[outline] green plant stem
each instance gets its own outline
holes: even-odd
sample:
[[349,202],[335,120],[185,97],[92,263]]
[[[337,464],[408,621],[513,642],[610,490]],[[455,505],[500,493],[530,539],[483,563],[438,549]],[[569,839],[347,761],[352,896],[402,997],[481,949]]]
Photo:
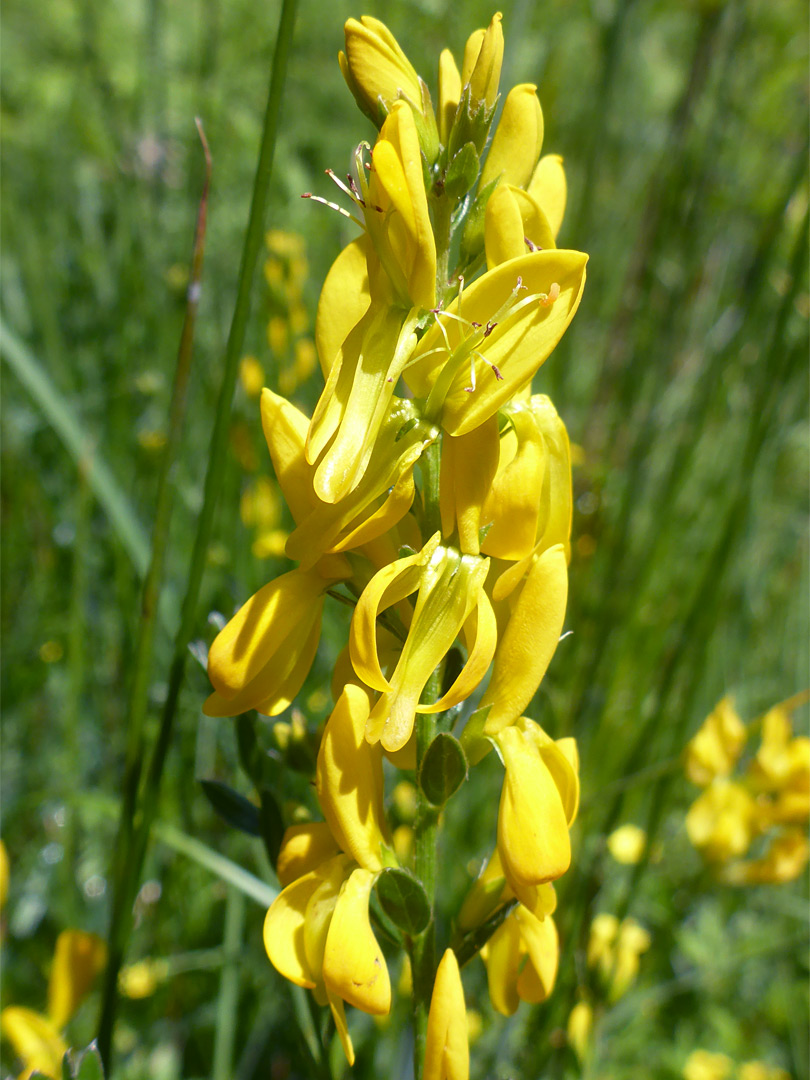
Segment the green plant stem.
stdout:
[[[423,1066],[428,1016],[436,968],[435,921],[433,916],[423,933],[409,940],[409,946],[412,974],[412,1012],[414,1028],[414,1073],[416,1080],[420,1080]],[[417,784],[417,812],[414,827],[414,871],[424,888],[433,912],[435,900],[436,872],[436,847],[438,831],[438,811],[428,801],[419,784]],[[423,480],[423,494],[426,528],[430,535],[440,526],[438,503],[439,490],[440,442],[429,446],[422,458]],[[416,753],[418,778],[424,758],[437,730],[437,716],[430,714],[416,714]],[[423,694],[423,701],[435,702],[441,694],[441,670],[439,666],[432,674]]]
[[245,909],[244,896],[237,888],[230,887],[227,894],[223,940],[223,950],[228,958],[221,973],[217,1012],[212,1073],[212,1080],[230,1080],[233,1075],[232,1066],[239,996],[239,985],[241,961],[240,951],[244,929]]

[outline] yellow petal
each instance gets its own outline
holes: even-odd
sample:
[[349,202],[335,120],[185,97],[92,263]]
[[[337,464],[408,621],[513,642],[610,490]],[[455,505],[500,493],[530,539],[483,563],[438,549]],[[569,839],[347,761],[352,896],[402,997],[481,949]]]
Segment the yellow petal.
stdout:
[[314,870],[321,864],[338,853],[339,846],[326,822],[309,822],[291,826],[285,830],[277,861],[276,871],[280,884],[284,887]]
[[345,1014],[344,1002],[338,995],[330,993],[327,989],[326,995],[344,1053],[351,1068],[354,1064],[355,1058],[353,1046],[349,1032]]
[[367,869],[360,868],[353,871],[342,887],[330,922],[323,960],[323,978],[328,992],[338,995],[346,1002],[372,1015],[385,1015],[391,1010],[391,987],[385,959],[372,930],[368,913],[370,893],[376,875]]
[[485,675],[491,663],[497,644],[497,624],[492,606],[486,594],[481,590],[476,609],[465,624],[465,628],[473,621],[472,639],[473,643],[466,662],[458,676],[446,693],[432,705],[418,705],[416,711],[420,713],[435,713],[442,712],[465,700],[473,692]]
[[16,1053],[24,1063],[27,1077],[31,1071],[36,1071],[53,1080],[62,1077],[61,1063],[68,1046],[53,1023],[47,1018],[27,1008],[9,1005],[0,1012],[0,1030],[13,1046]]
[[493,416],[469,434],[457,437],[447,436],[442,444],[440,487],[440,506],[443,536],[448,537],[457,529],[461,552],[478,555],[482,507],[487,496],[498,465],[499,447],[498,418]]
[[498,177],[501,183],[507,183],[520,188],[526,187],[536,166],[542,146],[544,130],[542,110],[536,95],[536,85],[526,83],[515,86],[508,94],[483,168],[479,185],[481,189]]
[[313,508],[317,502],[312,486],[313,470],[306,460],[304,450],[309,421],[304,414],[284,398],[268,389],[263,389],[261,400],[261,416],[263,429],[278,483],[296,522],[302,520]]
[[314,988],[320,976],[320,971],[314,971],[309,963],[306,952],[304,934],[306,908],[311,897],[323,880],[321,873],[316,869],[304,875],[285,887],[269,908],[264,922],[263,937],[266,952],[273,966],[285,977],[297,985],[308,988]]
[[528,186],[528,192],[541,207],[549,223],[555,241],[563,220],[567,197],[567,187],[562,156],[550,154],[540,158]]
[[355,327],[363,321],[371,303],[367,259],[369,244],[367,236],[363,236],[344,247],[329,270],[320,295],[316,316],[315,337],[318,355],[323,373],[326,377],[335,363],[341,361],[344,344]]
[[757,807],[751,795],[742,785],[723,779],[717,779],[711,783],[691,806],[686,816],[686,828],[690,841],[708,860],[721,861],[744,854],[748,849],[757,830]]
[[377,872],[382,869],[381,847],[387,831],[383,806],[383,779],[381,749],[366,742],[365,729],[369,711],[369,697],[362,689],[347,683],[326,725],[318,754],[316,770],[316,789],[319,802],[333,834],[342,849],[363,867]]
[[522,938],[528,953],[528,962],[517,979],[517,992],[522,1000],[536,1004],[546,1000],[553,989],[557,973],[559,958],[559,941],[555,924],[551,916],[539,919],[520,904],[515,911],[515,916],[519,924]]
[[519,925],[512,912],[495,932],[481,951],[481,955],[486,965],[489,994],[494,1008],[503,1015],[510,1016],[517,1010],[519,1003],[517,984],[523,952]]
[[437,116],[440,142],[446,147],[450,132],[461,95],[462,87],[461,76],[452,54],[449,49],[445,49],[440,53],[438,79],[438,103]]
[[501,12],[497,12],[493,17],[488,27],[484,30],[475,31],[469,38],[466,44],[463,62],[461,79],[464,86],[470,85],[471,104],[470,108],[474,115],[482,102],[488,110],[493,108],[497,99],[504,47]]
[[304,943],[306,958],[311,970],[317,974],[318,982],[322,985],[323,964],[328,934],[338,897],[343,883],[350,871],[351,861],[349,857],[340,856],[322,865],[316,872],[321,880],[307,901],[304,917]]
[[539,516],[537,541],[541,550],[562,542],[565,550],[566,560],[570,560],[570,539],[572,515],[572,491],[570,446],[567,431],[551,400],[546,395],[531,395],[530,408],[538,428],[544,439],[547,451],[545,475]]
[[556,782],[533,740],[517,727],[507,727],[496,736],[505,766],[505,775],[498,815],[498,846],[507,881],[519,899],[522,885],[535,885],[554,880],[564,874],[570,865],[571,851],[567,820]]
[[61,1029],[67,1024],[90,989],[96,977],[106,967],[107,949],[105,942],[95,934],[77,930],[65,930],[60,933],[57,939],[48,991],[48,1015],[56,1028]]
[[469,1055],[466,1010],[463,987],[454,951],[448,948],[443,955],[436,974],[428,1018],[424,1063],[422,1074],[423,1080],[469,1080]]
[[[485,274],[464,291],[461,303],[463,319],[479,324],[480,329],[470,329],[469,323],[439,316],[445,333],[434,324],[424,335],[405,372],[405,379],[417,398],[427,398],[427,416],[440,415],[442,427],[451,435],[463,435],[483,423],[527,384],[557,344],[577,310],[584,286],[587,256],[579,252],[558,250],[534,252],[511,260]],[[448,309],[451,315],[459,315],[459,298]]]
[[567,597],[567,570],[563,548],[557,545],[542,554],[535,562],[518,597],[495,653],[492,677],[479,705],[492,706],[485,725],[485,734],[494,735],[520,716],[541,683],[558,643],[564,620]]
[[482,545],[482,551],[488,555],[507,560],[522,559],[530,554],[536,543],[540,508],[540,497],[543,490],[547,465],[546,443],[531,410],[523,405],[509,410],[511,424],[501,435],[498,468],[482,510],[482,523],[491,525]]
[[578,752],[574,738],[553,741],[537,723],[525,717],[521,717],[514,724],[533,741],[555,781],[566,816],[569,827],[575,819],[579,802]]
[[386,112],[402,94],[419,109],[422,99],[419,77],[390,30],[380,21],[366,14],[359,21],[351,18],[345,24],[346,53],[340,56],[341,68],[349,88],[363,111],[379,126]]
[[507,885],[497,846],[465,898],[458,918],[458,925],[464,931],[471,930],[488,919],[503,901]]
[[485,246],[487,266],[490,270],[502,263],[525,254],[527,250],[527,240],[534,249],[554,249],[556,245],[550,226],[539,204],[527,192],[502,182],[487,201],[485,216]]

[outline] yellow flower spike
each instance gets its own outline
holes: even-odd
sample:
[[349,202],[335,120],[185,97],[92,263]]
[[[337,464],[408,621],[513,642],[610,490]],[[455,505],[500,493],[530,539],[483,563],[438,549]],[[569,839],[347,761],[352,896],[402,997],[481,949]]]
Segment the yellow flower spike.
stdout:
[[[404,376],[415,397],[427,399],[425,416],[438,419],[447,433],[460,436],[478,427],[527,385],[561,338],[576,311],[584,286],[587,256],[580,252],[558,250],[534,252],[503,263],[467,287],[448,308],[449,318],[440,315],[420,341]],[[463,317],[461,323],[451,316]]]
[[497,841],[506,879],[520,900],[522,886],[533,886],[554,880],[566,872],[571,862],[571,849],[565,810],[555,778],[532,737],[517,726],[504,728],[495,738],[504,763],[505,773],[498,814]]
[[481,950],[481,956],[486,966],[489,994],[493,1007],[503,1015],[510,1016],[517,1010],[520,1000],[517,990],[517,984],[524,950],[519,923],[512,912],[502,923]]
[[723,880],[734,885],[783,884],[794,880],[802,875],[810,858],[810,845],[804,830],[799,828],[792,828],[774,836],[767,851],[761,858],[728,865],[723,872]]
[[442,447],[439,501],[443,536],[447,539],[457,528],[461,552],[479,555],[479,529],[487,520],[482,518],[482,509],[497,469],[499,450],[498,417],[493,415],[490,419],[467,435],[456,437],[446,436]]
[[542,209],[550,227],[552,235],[556,241],[564,216],[567,198],[567,186],[562,157],[555,154],[548,154],[540,158],[529,182],[527,191],[536,201]]
[[382,848],[387,832],[383,802],[382,754],[379,746],[372,746],[365,740],[365,727],[369,712],[368,693],[356,686],[347,683],[326,725],[318,754],[315,779],[318,800],[331,830],[342,849],[367,870],[378,871],[383,867]]
[[56,1029],[62,1029],[72,1017],[98,975],[106,967],[107,949],[105,942],[95,934],[70,929],[62,931],[57,939],[48,990],[48,1014]]
[[422,108],[422,91],[419,77],[392,33],[381,21],[370,16],[362,16],[360,20],[350,18],[344,25],[346,52],[339,54],[340,68],[346,82],[362,111],[379,127],[395,101],[404,96],[417,110]]
[[704,791],[692,805],[686,815],[686,829],[691,843],[709,860],[721,862],[746,853],[757,831],[757,806],[749,792],[740,784],[723,779],[717,779]]
[[550,996],[555,984],[559,960],[559,939],[555,923],[551,916],[539,919],[522,905],[518,905],[514,914],[520,928],[521,936],[528,954],[528,961],[518,976],[516,988],[521,1000],[534,1004],[542,1003]]
[[454,119],[462,93],[462,85],[461,76],[452,53],[449,49],[445,49],[440,53],[438,79],[438,106],[437,115],[439,138],[442,145],[447,146]]
[[527,83],[515,86],[508,94],[483,167],[479,184],[480,190],[496,179],[519,188],[525,188],[529,182],[537,164],[542,146],[544,131],[543,115],[534,84]]
[[391,989],[388,971],[383,954],[371,928],[368,911],[370,895],[376,874],[365,868],[358,868],[352,872],[341,888],[328,929],[323,960],[323,979],[327,992],[372,1015],[385,1015],[391,1010]]
[[468,39],[465,48],[461,77],[462,84],[470,87],[470,111],[474,115],[483,104],[488,111],[494,108],[497,98],[503,58],[504,44],[502,25],[502,16],[500,12],[494,14],[488,28],[475,31]]
[[320,624],[325,592],[334,583],[351,576],[351,568],[342,556],[327,556],[309,571],[293,570],[272,581],[247,601],[215,639],[209,651],[208,673],[215,690],[202,707],[207,716],[232,716],[253,708],[267,715],[277,715],[291,703],[304,681],[314,658],[320,635]]
[[512,609],[508,622],[496,649],[492,676],[480,703],[481,707],[491,706],[484,730],[487,735],[496,735],[521,715],[541,683],[558,643],[564,620],[567,597],[567,569],[563,545],[556,545],[538,557],[534,563]]
[[340,847],[327,822],[308,822],[288,827],[285,831],[278,856],[276,870],[279,881],[283,888],[314,870],[328,859],[338,854]]
[[327,274],[320,296],[316,315],[315,338],[319,360],[324,376],[327,377],[335,362],[341,363],[344,344],[351,333],[363,320],[371,304],[368,265],[368,259],[371,249],[368,237],[364,235],[347,245],[340,253]]
[[[384,692],[370,713],[366,733],[370,742],[381,740],[386,751],[400,750],[410,739],[416,712],[432,713],[443,711],[467,697],[485,674],[494,653],[497,633],[494,615],[482,587],[488,570],[488,560],[460,554],[452,548],[434,547],[429,560],[423,567],[418,582],[419,591],[407,638],[388,687],[381,685],[379,670],[370,669],[376,685],[354,663],[359,675],[368,683]],[[474,642],[469,651],[467,662],[450,689],[432,705],[419,705],[420,697],[432,672],[450,648],[467,620],[474,613],[475,623]],[[376,584],[378,577],[384,590],[390,575],[384,570],[374,577],[358,603],[352,625],[353,661],[355,656],[355,639],[359,643],[360,631],[376,613],[381,587]],[[363,602],[367,591],[371,595],[367,610]],[[366,628],[366,639],[370,645],[373,639]],[[400,584],[395,579],[392,588]],[[407,594],[399,592],[397,598]]]
[[686,774],[690,781],[704,787],[716,778],[728,776],[739,758],[747,738],[746,728],[740,719],[730,697],[724,697],[716,706],[687,745],[686,754]]
[[507,413],[511,422],[501,435],[498,469],[484,503],[481,516],[483,522],[491,525],[482,543],[482,551],[486,554],[504,560],[520,560],[531,554],[536,544],[540,509],[540,498],[547,468],[547,455],[546,444],[529,407],[511,407]]
[[530,195],[518,188],[502,183],[490,197],[486,203],[484,233],[487,268],[491,270],[502,263],[524,255],[527,249],[527,239],[535,249],[554,249],[556,245],[548,222],[540,206]]
[[54,1080],[62,1076],[61,1063],[68,1046],[51,1020],[27,1008],[9,1005],[0,1012],[0,1030],[13,1046],[18,1057],[23,1061],[25,1068],[17,1080],[26,1080],[35,1072]]
[[469,1080],[469,1056],[467,1018],[463,987],[457,960],[453,949],[447,948],[438,966],[429,1011],[422,1076],[424,1080]]

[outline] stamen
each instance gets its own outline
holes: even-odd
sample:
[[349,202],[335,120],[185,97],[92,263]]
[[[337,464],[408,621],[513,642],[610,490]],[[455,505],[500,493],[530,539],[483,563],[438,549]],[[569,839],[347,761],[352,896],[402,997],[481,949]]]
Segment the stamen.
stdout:
[[[328,168],[325,171],[326,175],[356,204],[363,208],[365,207],[365,203],[359,195],[349,187],[334,173],[332,169]],[[351,177],[349,179],[351,183]]]
[[560,286],[557,282],[553,282],[550,287],[548,294],[540,294],[539,302],[541,306],[548,307],[552,306],[558,298],[560,294]]
[[524,242],[531,253],[540,250],[542,250],[539,246],[534,244],[527,236],[524,236]]
[[320,203],[337,212],[355,223],[364,231],[366,226],[355,216],[348,211],[337,204],[319,196],[311,194],[309,191],[301,194],[301,198],[308,199]]

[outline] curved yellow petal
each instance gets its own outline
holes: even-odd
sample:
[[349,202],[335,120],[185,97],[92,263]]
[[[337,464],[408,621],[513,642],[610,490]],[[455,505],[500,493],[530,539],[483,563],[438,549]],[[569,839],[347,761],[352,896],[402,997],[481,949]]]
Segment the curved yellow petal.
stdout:
[[462,87],[461,75],[456,64],[454,57],[449,49],[445,49],[440,53],[438,76],[438,98],[437,119],[440,143],[447,145],[455,114],[461,97]]
[[327,989],[326,996],[335,1024],[341,1044],[350,1067],[354,1065],[355,1055],[345,1015],[345,1009],[343,999],[338,995],[330,993]]
[[90,989],[95,979],[104,968],[107,960],[107,945],[98,935],[78,930],[69,929],[61,932],[57,939],[48,990],[48,1016],[58,1030],[65,1027]]
[[386,1015],[391,1009],[391,987],[387,968],[383,954],[371,928],[368,912],[370,893],[376,874],[364,868],[355,869],[342,886],[329,927],[323,961],[323,979],[328,992],[339,995],[345,1002],[373,1015]]
[[364,318],[371,304],[367,259],[369,248],[369,240],[365,235],[353,241],[343,248],[330,268],[323,285],[318,304],[315,326],[315,339],[319,360],[324,376],[328,375],[335,362],[342,358],[344,343],[352,331]]
[[542,209],[533,197],[519,188],[501,183],[491,196],[486,204],[484,233],[487,267],[491,270],[499,264],[524,255],[527,250],[527,240],[533,249],[547,250],[555,248],[554,235]]
[[517,984],[523,952],[520,928],[512,912],[495,932],[480,952],[486,966],[489,992],[493,1007],[503,1015],[510,1016],[517,1010],[519,1003]]
[[340,53],[340,66],[346,82],[361,109],[379,126],[386,112],[401,95],[407,97],[417,109],[421,106],[422,98],[419,77],[391,31],[378,19],[365,15],[358,21],[352,17],[344,24],[346,53]]
[[508,94],[483,167],[479,187],[483,188],[499,177],[500,181],[522,189],[528,184],[539,158],[543,140],[544,130],[543,115],[534,84],[525,83],[515,86]]
[[328,859],[338,854],[340,848],[327,822],[308,822],[288,827],[285,831],[277,860],[276,872],[283,889],[299,878],[310,873]]
[[319,987],[323,987],[323,962],[328,934],[338,897],[343,883],[350,871],[351,859],[347,856],[339,856],[322,865],[316,872],[320,880],[307,901],[304,917],[304,945],[306,957],[311,970],[316,973]]
[[[584,286],[587,257],[582,252],[559,250],[533,252],[501,264],[464,290],[461,305],[464,323],[439,315],[444,332],[435,324],[424,334],[403,375],[416,397],[428,399],[429,409],[438,408],[443,429],[453,436],[465,434],[481,424],[526,386],[559,341],[577,310]],[[450,315],[459,315],[459,297],[448,308]],[[470,329],[470,322],[479,324],[480,329]]]
[[567,197],[567,186],[562,157],[555,154],[548,154],[540,158],[530,180],[527,191],[541,207],[547,219],[553,236],[556,241],[564,216]]
[[478,603],[475,611],[467,621],[474,620],[473,641],[467,660],[458,676],[446,693],[432,705],[418,705],[416,711],[420,713],[436,713],[444,711],[465,700],[473,692],[485,675],[491,663],[497,644],[497,624],[494,611],[488,597],[483,590],[479,593]]
[[547,447],[546,468],[538,526],[537,541],[541,550],[562,542],[565,550],[566,560],[570,560],[570,539],[573,507],[570,446],[567,431],[552,402],[546,395],[533,395],[530,400],[530,409]]
[[317,870],[308,873],[286,886],[270,906],[264,921],[263,936],[265,950],[273,966],[285,977],[297,985],[307,988],[314,988],[321,972],[313,970],[307,957],[304,937],[305,917],[307,905],[311,897],[322,881],[321,873]]
[[546,1000],[552,992],[556,978],[559,959],[559,940],[555,924],[551,916],[539,919],[520,904],[515,911],[522,938],[528,953],[528,962],[517,978],[517,992],[522,1000],[536,1004]]
[[0,1014],[0,1030],[13,1046],[16,1053],[24,1063],[26,1076],[35,1071],[53,1080],[62,1077],[61,1063],[68,1046],[51,1020],[27,1008],[16,1006],[7,1006]]
[[305,458],[305,445],[309,422],[307,417],[283,397],[266,388],[261,395],[261,417],[263,430],[279,486],[296,522],[302,520],[313,508],[317,502],[312,486],[313,470]]
[[567,567],[562,546],[558,544],[537,558],[512,609],[508,623],[496,650],[492,675],[488,686],[481,700],[481,707],[492,705],[484,728],[487,735],[495,735],[522,714],[539,686],[557,647],[564,620],[567,598]]
[[506,878],[519,899],[522,885],[535,885],[554,880],[564,874],[570,865],[571,849],[566,815],[556,782],[533,739],[517,726],[504,728],[496,737],[504,761],[505,775],[499,808],[497,837],[499,850]]
[[440,961],[435,978],[428,1018],[424,1062],[422,1073],[423,1080],[469,1080],[469,1055],[466,1008],[463,987],[457,960],[454,951],[448,947]]
[[522,406],[510,409],[509,414],[512,424],[501,436],[498,468],[482,510],[481,521],[491,525],[482,543],[482,551],[488,555],[507,560],[522,559],[531,553],[535,546],[540,507],[540,499],[545,479],[547,451],[545,442],[531,410]]
[[381,847],[387,832],[383,802],[383,779],[381,750],[365,741],[365,729],[369,711],[368,693],[356,686],[347,683],[326,725],[319,750],[316,768],[316,789],[319,802],[333,834],[344,851],[363,867],[373,871],[382,870]]
[[503,57],[504,43],[502,25],[502,16],[500,12],[494,14],[488,27],[474,32],[467,40],[463,60],[461,80],[464,87],[469,83],[471,100],[470,108],[474,115],[480,105],[484,104],[488,110],[493,108],[497,99]]
[[461,552],[478,555],[482,508],[497,469],[499,450],[498,417],[493,416],[469,434],[456,437],[446,435],[442,446],[439,500],[443,535],[448,538],[457,529]]

